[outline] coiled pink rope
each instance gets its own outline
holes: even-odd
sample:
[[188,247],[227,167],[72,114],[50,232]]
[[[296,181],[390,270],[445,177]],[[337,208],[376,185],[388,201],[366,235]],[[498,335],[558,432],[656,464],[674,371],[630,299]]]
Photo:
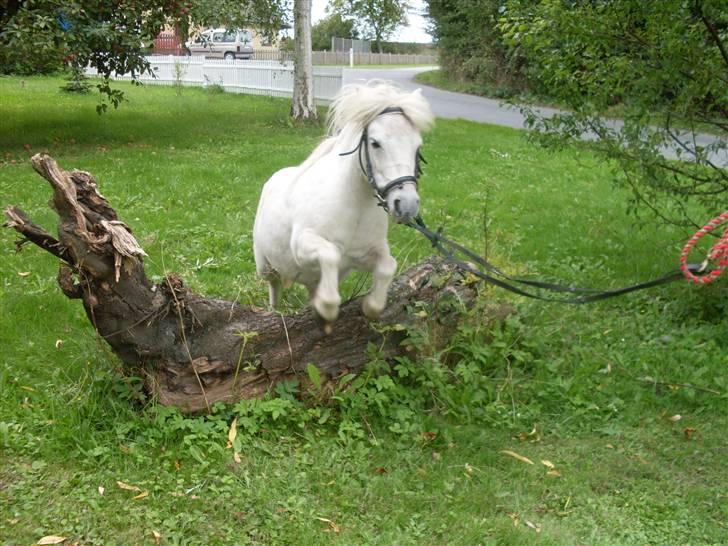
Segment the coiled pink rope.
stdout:
[[719,242],[712,247],[705,262],[705,268],[709,260],[718,262],[715,268],[708,272],[696,275],[689,270],[687,263],[688,257],[692,249],[700,238],[719,226],[728,221],[728,211],[726,211],[713,219],[703,227],[687,242],[682,251],[680,258],[680,268],[687,279],[697,284],[708,284],[714,281],[728,266],[728,228],[726,228]]

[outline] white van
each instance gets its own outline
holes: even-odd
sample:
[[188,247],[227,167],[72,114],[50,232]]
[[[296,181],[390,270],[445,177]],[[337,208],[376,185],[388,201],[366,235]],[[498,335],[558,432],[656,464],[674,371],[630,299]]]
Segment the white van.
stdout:
[[246,29],[231,29],[220,28],[216,29],[209,29],[201,32],[199,36],[185,44],[191,55],[202,55],[212,58],[222,58],[227,60],[238,59],[248,60],[253,57],[252,36],[250,31]]

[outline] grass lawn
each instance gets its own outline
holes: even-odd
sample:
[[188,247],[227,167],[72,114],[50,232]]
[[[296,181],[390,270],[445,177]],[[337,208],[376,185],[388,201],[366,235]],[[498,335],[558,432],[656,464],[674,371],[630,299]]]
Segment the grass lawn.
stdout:
[[[16,254],[14,231],[4,229],[0,238],[0,543],[30,544],[49,534],[80,544],[443,544],[664,545],[728,543],[728,283],[699,288],[679,283],[589,306],[575,307],[524,300],[484,286],[480,303],[443,351],[427,350],[418,361],[383,362],[372,353],[372,368],[353,389],[322,400],[285,384],[267,399],[217,407],[211,416],[186,417],[142,397],[139,378],[123,376],[120,362],[94,333],[79,303],[65,298],[56,284],[57,265],[49,255],[31,246]],[[45,149],[65,167],[92,171],[106,196],[149,254],[145,265],[153,279],[174,270],[196,291],[263,307],[267,288],[254,277],[251,231],[261,185],[276,169],[301,162],[320,139],[324,126],[299,126],[288,121],[288,101],[189,89],[123,86],[129,102],[100,118],[95,112],[96,98],[60,94],[60,78],[0,78],[0,196],[52,231],[56,219],[47,205],[51,190],[27,162],[31,154]],[[512,272],[601,287],[617,287],[672,271],[688,233],[625,215],[626,194],[611,187],[611,168],[579,149],[556,154],[532,146],[519,131],[460,121],[439,121],[422,148],[428,161],[420,190],[426,220]],[[431,253],[428,243],[400,225],[390,227],[390,243],[402,269]],[[509,301],[517,312],[500,325],[487,321],[488,304]],[[226,444],[232,419],[237,417],[239,464]],[[292,291],[285,302],[291,309],[302,305],[300,292]],[[695,212],[708,221],[718,210]]]

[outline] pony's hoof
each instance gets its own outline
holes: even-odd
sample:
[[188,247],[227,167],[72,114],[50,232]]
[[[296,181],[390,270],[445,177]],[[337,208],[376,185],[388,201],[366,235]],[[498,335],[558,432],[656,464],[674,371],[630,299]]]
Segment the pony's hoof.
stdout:
[[333,322],[326,320],[318,314],[318,312],[314,313],[316,323],[323,331],[325,335],[330,335],[333,331]]
[[315,311],[324,322],[329,323],[335,321],[339,313],[339,302],[325,302],[318,298],[315,298],[313,304]]
[[373,305],[369,298],[364,298],[361,308],[363,313],[368,319],[373,321],[378,320],[384,308],[376,305]]

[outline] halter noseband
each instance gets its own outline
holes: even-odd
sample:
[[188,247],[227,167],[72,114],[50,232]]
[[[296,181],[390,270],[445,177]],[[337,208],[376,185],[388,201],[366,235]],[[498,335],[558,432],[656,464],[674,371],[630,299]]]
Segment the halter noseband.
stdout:
[[[389,212],[389,208],[386,200],[387,195],[393,190],[401,187],[408,183],[414,184],[416,189],[418,185],[418,179],[422,172],[420,162],[427,163],[418,148],[416,156],[416,163],[414,175],[407,175],[399,177],[387,183],[383,189],[379,189],[374,178],[368,143],[368,126],[363,130],[361,139],[355,148],[348,152],[344,152],[338,155],[343,156],[350,155],[358,151],[359,153],[359,163],[362,170],[374,192],[374,195],[378,202],[378,206],[381,206],[385,212]],[[382,115],[395,113],[405,115],[402,107],[392,106],[384,109],[378,115]],[[366,166],[361,156],[363,150],[366,161]]]

